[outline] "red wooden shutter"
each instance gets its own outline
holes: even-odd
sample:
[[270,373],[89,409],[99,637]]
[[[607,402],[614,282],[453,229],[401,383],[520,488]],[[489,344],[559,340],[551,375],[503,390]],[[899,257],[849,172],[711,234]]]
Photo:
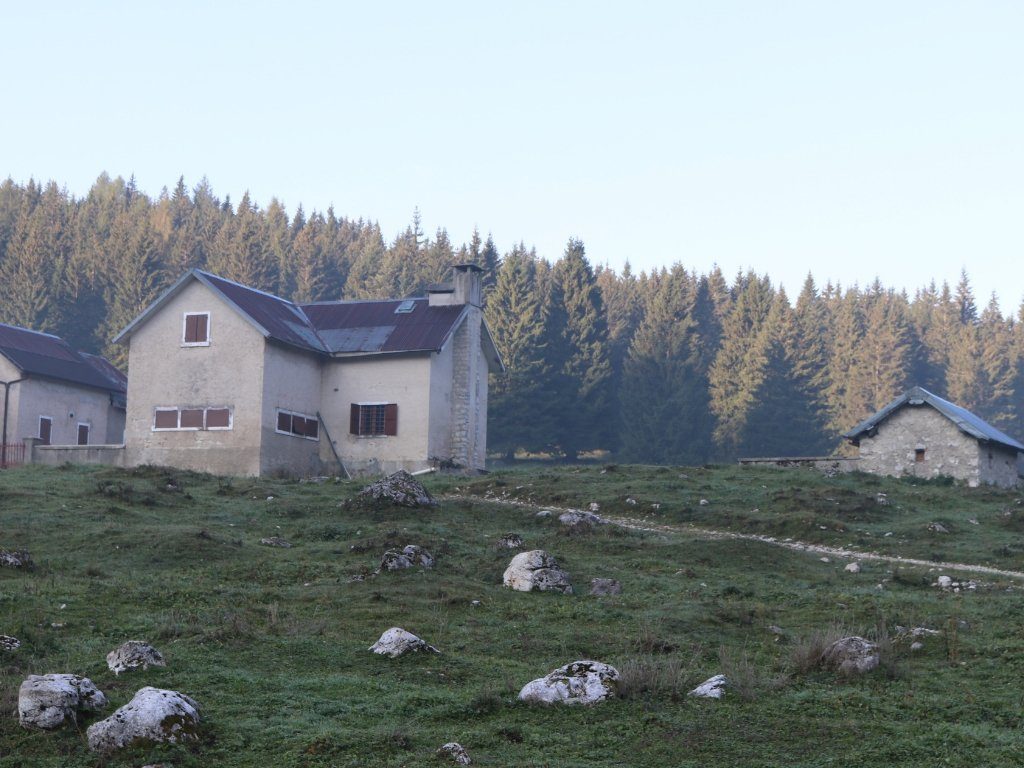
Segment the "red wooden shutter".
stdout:
[[39,426],[39,437],[43,445],[49,445],[51,441],[52,425],[52,419],[48,418],[40,417]]
[[79,424],[78,428],[77,445],[88,445],[89,441],[89,433],[90,429],[88,424]]
[[209,341],[208,328],[208,316],[204,314],[195,316],[196,324],[196,337],[195,341],[201,343]]
[[397,436],[397,431],[398,408],[397,404],[388,404],[384,406],[384,434],[388,436]]
[[352,403],[350,409],[350,434],[359,435],[359,425],[360,405]]
[[204,409],[181,409],[180,426],[183,429],[203,429],[204,425]]
[[292,434],[300,436],[304,436],[306,433],[306,424],[307,420],[303,417],[298,415],[292,415]]
[[207,428],[228,428],[230,425],[230,418],[229,409],[225,408],[221,409],[214,409],[212,408],[207,410],[206,414],[207,424]]
[[160,429],[176,429],[178,426],[178,413],[176,409],[159,409],[155,411],[154,427]]
[[193,343],[197,341],[197,325],[198,315],[185,315],[185,328],[184,339],[185,343]]
[[314,439],[318,439],[319,429],[319,422],[317,418],[311,418],[306,420],[306,436]]

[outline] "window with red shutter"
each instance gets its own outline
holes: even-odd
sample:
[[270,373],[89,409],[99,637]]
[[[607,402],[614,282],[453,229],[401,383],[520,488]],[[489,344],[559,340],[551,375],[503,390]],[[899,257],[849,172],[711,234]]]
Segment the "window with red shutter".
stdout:
[[49,417],[39,417],[39,426],[38,437],[43,445],[51,445],[52,426],[53,420]]
[[360,436],[372,436],[397,435],[397,404],[351,404],[350,433]]
[[154,429],[178,429],[178,413],[177,409],[158,409],[155,410]]
[[276,431],[281,434],[285,434],[313,440],[319,440],[318,422],[316,417],[278,409]]
[[209,313],[185,313],[184,318],[183,343],[186,345],[209,345]]
[[383,433],[388,436],[397,436],[398,407],[397,404],[389,404],[384,406],[384,429]]
[[78,423],[77,445],[88,445],[89,441],[90,425],[83,423]]
[[204,409],[182,409],[180,412],[180,429],[202,429],[204,426]]
[[206,423],[207,429],[227,429],[231,427],[230,410],[226,408],[211,408],[206,410]]

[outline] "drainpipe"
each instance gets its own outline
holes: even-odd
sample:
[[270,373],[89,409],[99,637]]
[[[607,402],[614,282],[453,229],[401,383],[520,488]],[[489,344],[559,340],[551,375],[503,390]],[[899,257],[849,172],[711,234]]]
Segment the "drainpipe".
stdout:
[[8,382],[0,382],[4,388],[4,403],[2,423],[2,434],[0,434],[0,467],[7,467],[7,458],[6,454],[7,442],[8,410],[9,402],[9,388],[14,384],[24,381],[26,377],[22,377]]

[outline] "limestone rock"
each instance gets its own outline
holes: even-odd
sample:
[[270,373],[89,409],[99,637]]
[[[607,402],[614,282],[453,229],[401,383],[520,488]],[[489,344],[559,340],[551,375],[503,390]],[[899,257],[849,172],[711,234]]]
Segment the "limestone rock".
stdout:
[[7,651],[15,651],[20,647],[21,643],[18,639],[12,636],[0,635],[0,650]]
[[948,534],[949,530],[945,526],[938,522],[932,522],[927,525],[927,530],[931,532],[944,534]]
[[523,539],[519,534],[510,532],[499,538],[497,545],[499,548],[512,549],[519,549],[523,547]]
[[859,563],[855,562],[851,562],[845,566],[844,571],[855,574],[861,572],[861,567]]
[[518,694],[518,700],[535,703],[594,704],[615,695],[620,677],[619,672],[610,665],[591,660],[580,660],[568,664],[553,671],[546,676],[527,683]]
[[589,502],[589,511],[595,513],[600,510],[600,504],[597,502]]
[[108,668],[117,675],[129,669],[135,669],[140,667],[145,670],[152,666],[167,666],[161,653],[144,641],[130,640],[108,654],[106,658]]
[[940,575],[935,583],[939,587],[943,589],[947,589],[951,588],[953,583],[953,579],[947,575]]
[[174,743],[198,740],[197,730],[200,720],[198,704],[188,696],[172,690],[160,689],[148,686],[137,691],[131,701],[117,710],[109,717],[88,727],[86,734],[90,750],[106,753],[131,745],[150,743]]
[[408,507],[421,507],[434,506],[436,503],[424,486],[403,469],[393,474],[385,477],[363,488],[356,497],[362,500],[381,503],[388,503]]
[[694,689],[690,691],[688,695],[698,697],[720,699],[724,695],[728,682],[726,677],[722,674],[718,674],[706,680]]
[[407,545],[401,550],[387,550],[382,557],[379,570],[399,570],[419,566],[425,568],[432,568],[435,564],[435,559],[428,551],[417,545]]
[[278,536],[261,538],[259,543],[265,546],[283,548],[291,548],[292,544],[286,540]]
[[607,578],[593,578],[590,583],[590,594],[596,596],[619,595],[622,591],[621,585],[618,580]]
[[74,722],[79,712],[101,710],[107,706],[106,698],[89,679],[73,674],[30,675],[20,686],[18,701],[19,723],[27,729],[51,729],[59,727],[69,720]]
[[846,675],[859,674],[865,673],[874,669],[878,666],[880,658],[877,645],[859,636],[850,636],[836,641],[829,646],[822,655],[822,660],[825,666]]
[[919,641],[914,641],[910,646],[910,650],[913,652],[918,652],[924,649],[924,644]]
[[572,530],[585,530],[594,528],[598,526],[607,524],[607,521],[592,512],[577,510],[571,510],[560,515],[558,519],[561,524],[565,527]]
[[553,516],[553,512],[550,510],[540,510],[535,515],[536,519],[541,520],[550,520]]
[[708,499],[702,498],[699,501],[699,506],[709,506],[710,503]]
[[30,555],[26,550],[8,550],[0,549],[0,567],[24,568],[29,569],[33,568],[34,564]]
[[568,573],[562,570],[553,556],[542,550],[533,550],[517,554],[513,559],[503,575],[503,585],[518,591],[554,591],[569,595],[573,592]]
[[430,645],[415,635],[399,627],[392,627],[385,631],[374,645],[368,649],[379,655],[385,655],[391,658],[395,658],[409,652],[429,651],[435,653],[439,653],[438,649]]
[[456,742],[449,742],[440,747],[435,753],[440,757],[447,758],[458,765],[471,765],[472,761],[468,753],[463,746]]

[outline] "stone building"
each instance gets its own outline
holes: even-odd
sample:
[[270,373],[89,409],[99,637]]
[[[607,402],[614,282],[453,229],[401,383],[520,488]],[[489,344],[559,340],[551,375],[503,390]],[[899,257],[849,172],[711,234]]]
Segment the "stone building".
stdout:
[[433,286],[423,298],[376,301],[339,301],[298,304],[197,269],[185,274],[114,339],[129,345],[126,465],[155,464],[233,475],[277,474],[310,475],[341,471],[365,473],[423,469],[443,461],[471,469],[483,468],[485,458],[488,372],[503,369],[481,311],[481,269],[473,265],[457,265],[452,285]]
[[[123,374],[102,357],[77,351],[58,336],[0,323],[0,376],[2,420],[0,443],[19,448],[26,441],[46,445],[87,446],[122,443],[124,433],[126,380]],[[0,463],[9,462],[14,448],[0,449]]]
[[1018,483],[1018,459],[1024,445],[998,430],[974,414],[919,387],[914,387],[843,435],[859,452],[858,470],[883,475],[925,477],[950,476],[974,486],[984,483],[1010,488]]

